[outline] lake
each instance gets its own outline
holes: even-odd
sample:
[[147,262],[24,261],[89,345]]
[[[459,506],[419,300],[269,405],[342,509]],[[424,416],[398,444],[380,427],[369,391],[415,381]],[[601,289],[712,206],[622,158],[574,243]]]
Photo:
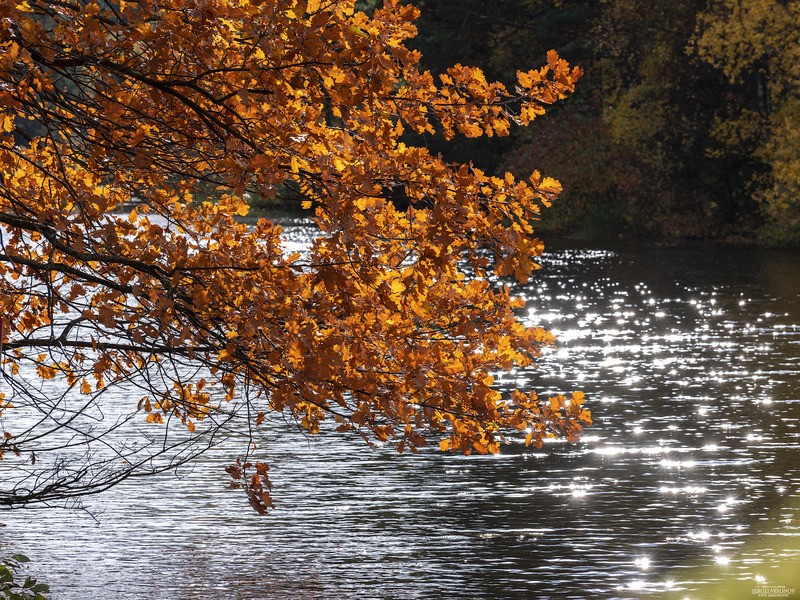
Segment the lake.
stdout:
[[[235,459],[222,448],[205,455],[193,468],[128,482],[85,501],[87,512],[48,509],[3,511],[0,544],[5,552],[25,552],[32,560],[29,571],[51,585],[53,599],[486,598],[580,598],[703,597],[715,582],[728,582],[749,599],[757,586],[781,585],[782,568],[800,558],[800,254],[713,244],[552,246],[546,251],[539,274],[517,292],[528,300],[521,316],[529,323],[546,325],[557,333],[560,343],[534,368],[503,375],[498,384],[550,391],[585,390],[595,423],[578,444],[548,443],[541,451],[514,444],[498,456],[458,456],[427,449],[415,455],[372,449],[353,437],[324,433],[311,439],[275,418],[261,440],[271,464],[277,509],[264,518],[253,513],[241,491],[232,490],[223,467]],[[312,233],[308,226],[287,221],[289,245],[302,246]]]

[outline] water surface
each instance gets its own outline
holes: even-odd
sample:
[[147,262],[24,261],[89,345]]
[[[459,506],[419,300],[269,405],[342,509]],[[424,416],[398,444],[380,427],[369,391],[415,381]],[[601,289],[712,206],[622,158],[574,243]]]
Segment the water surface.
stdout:
[[[553,328],[561,341],[536,368],[502,376],[500,385],[532,387],[543,392],[584,389],[596,420],[579,444],[550,443],[541,451],[514,445],[498,456],[455,456],[427,450],[412,456],[370,449],[354,438],[325,434],[310,439],[276,419],[262,441],[271,463],[277,509],[266,518],[255,515],[240,492],[229,489],[224,467],[232,458],[221,449],[205,456],[191,469],[127,483],[86,501],[87,512],[28,510],[1,513],[0,545],[32,557],[32,572],[52,585],[54,599],[122,598],[579,598],[700,597],[713,581],[741,580],[742,597],[751,597],[751,588],[764,582],[778,584],[776,566],[798,559],[800,475],[798,448],[800,409],[800,255],[701,244],[676,246],[563,247],[548,250],[538,277],[517,292],[527,297],[524,319]],[[310,233],[305,226],[286,226],[292,243],[302,245]]]

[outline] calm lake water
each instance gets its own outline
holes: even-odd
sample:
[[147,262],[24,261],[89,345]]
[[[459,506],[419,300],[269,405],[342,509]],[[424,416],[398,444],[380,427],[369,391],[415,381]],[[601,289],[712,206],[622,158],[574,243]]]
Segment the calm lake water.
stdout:
[[[431,450],[413,456],[369,448],[355,439],[327,433],[308,439],[287,424],[272,423],[263,441],[271,463],[277,509],[267,517],[257,517],[239,491],[229,489],[224,467],[233,458],[223,448],[204,456],[194,469],[126,483],[84,503],[91,514],[58,510],[23,510],[0,513],[0,548],[29,555],[32,573],[51,585],[53,599],[486,598],[703,598],[715,581],[740,580],[742,598],[752,598],[755,585],[781,584],[778,568],[800,558],[800,254],[695,244],[676,246],[548,248],[540,275],[519,292],[529,300],[524,318],[553,328],[561,342],[534,370],[523,369],[501,378],[499,383],[551,391],[585,389],[596,422],[579,444],[551,443],[540,451],[515,445],[499,456],[454,456]],[[302,245],[310,235],[307,226],[287,227],[292,244]]]

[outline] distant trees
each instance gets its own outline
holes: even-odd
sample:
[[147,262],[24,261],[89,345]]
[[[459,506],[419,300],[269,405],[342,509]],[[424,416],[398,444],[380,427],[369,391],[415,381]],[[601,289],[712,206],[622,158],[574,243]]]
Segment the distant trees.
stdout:
[[716,116],[712,135],[722,148],[721,153],[735,155],[745,153],[762,167],[749,182],[754,197],[761,202],[770,221],[770,232],[777,238],[797,241],[800,237],[800,1],[750,0],[746,2],[726,0],[714,4],[700,14],[694,50],[699,57],[722,72],[728,80],[726,111]]
[[[472,155],[523,173],[533,163],[558,176],[566,186],[563,196],[542,219],[547,226],[568,230],[625,231],[632,235],[679,236],[713,236],[758,233],[773,242],[800,243],[798,228],[797,99],[798,2],[773,0],[710,3],[697,0],[666,1],[622,0],[508,0],[490,3],[424,2],[420,41],[425,57],[435,69],[440,61],[473,58],[501,79],[512,76],[517,61],[540,56],[551,46],[585,68],[586,74],[573,100],[544,118],[535,131],[514,131],[511,143],[489,147]],[[458,157],[460,148],[436,146]]]

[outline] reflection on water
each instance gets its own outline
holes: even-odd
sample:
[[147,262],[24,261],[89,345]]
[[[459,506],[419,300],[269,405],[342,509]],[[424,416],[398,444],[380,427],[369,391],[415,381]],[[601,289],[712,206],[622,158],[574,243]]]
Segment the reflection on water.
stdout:
[[[668,593],[689,598],[711,580],[741,579],[744,598],[757,583],[770,583],[777,564],[800,557],[786,549],[785,541],[800,536],[800,516],[788,501],[800,493],[798,446],[800,410],[800,255],[701,246],[550,250],[537,281],[517,291],[528,299],[525,319],[555,329],[561,342],[536,369],[503,375],[501,386],[532,386],[541,391],[586,390],[596,422],[579,444],[549,443],[541,452],[514,444],[499,456],[451,456],[428,450],[412,456],[369,450],[356,440],[324,434],[310,440],[276,420],[264,441],[272,463],[278,509],[265,519],[252,513],[241,493],[227,489],[224,450],[206,456],[192,471],[124,484],[87,503],[94,516],[60,511],[4,512],[0,543],[32,557],[36,574],[52,584],[54,598],[433,598],[438,597],[631,598]],[[292,248],[303,243],[309,233],[303,227],[287,227]]]

